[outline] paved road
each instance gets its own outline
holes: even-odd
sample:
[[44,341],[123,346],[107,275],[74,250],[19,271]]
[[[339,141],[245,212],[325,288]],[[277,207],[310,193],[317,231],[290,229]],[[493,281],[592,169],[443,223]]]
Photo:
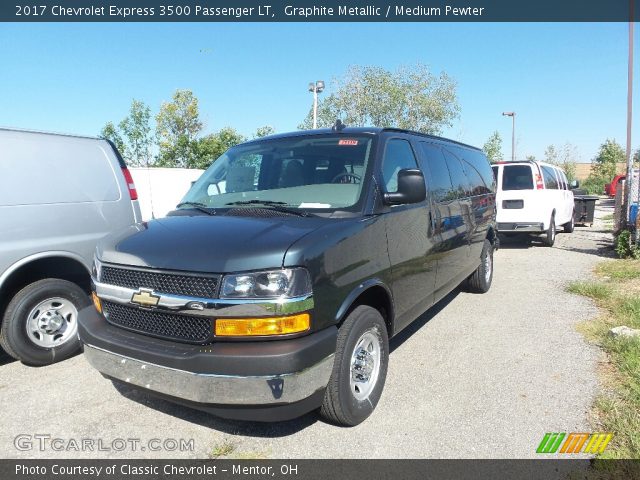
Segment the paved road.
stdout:
[[[0,403],[4,407],[0,436],[0,457],[112,457],[117,458],[150,457],[206,458],[215,448],[233,458],[372,457],[384,458],[531,457],[546,431],[589,431],[588,412],[598,388],[596,367],[602,355],[575,331],[575,324],[597,314],[590,301],[565,293],[563,287],[571,280],[587,277],[605,252],[610,235],[603,231],[600,220],[591,228],[578,227],[572,235],[559,235],[555,248],[542,247],[540,243],[506,242],[495,258],[495,279],[491,290],[486,296],[455,292],[393,340],[386,387],[377,410],[363,425],[348,429],[325,424],[314,414],[283,424],[256,424],[226,421],[127,390],[122,394],[90,367],[81,356],[45,368],[29,368],[4,357],[0,358]],[[144,445],[152,438],[194,439],[192,452],[143,451],[99,452],[16,450],[13,439],[19,434],[46,434],[62,439],[101,438],[107,447],[115,439],[141,439]],[[599,217],[613,211],[609,204],[596,210]]]

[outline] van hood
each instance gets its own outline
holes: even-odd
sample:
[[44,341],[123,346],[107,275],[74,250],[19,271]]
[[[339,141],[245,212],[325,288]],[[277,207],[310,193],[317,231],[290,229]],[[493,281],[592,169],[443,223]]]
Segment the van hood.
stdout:
[[97,245],[97,256],[102,262],[162,269],[216,273],[256,270],[282,267],[285,253],[293,243],[332,220],[320,217],[284,217],[266,218],[227,216],[171,216],[133,225],[124,230],[108,236]]

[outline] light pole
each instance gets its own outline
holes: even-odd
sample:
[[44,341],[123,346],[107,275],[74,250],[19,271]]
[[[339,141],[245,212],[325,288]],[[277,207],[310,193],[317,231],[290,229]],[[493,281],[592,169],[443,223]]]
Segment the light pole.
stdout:
[[513,112],[503,112],[502,115],[504,116],[508,116],[512,117],[512,161],[515,161],[515,121],[516,113],[512,111]]
[[314,83],[312,81],[309,85],[308,91],[313,93],[314,98],[313,111],[313,129],[317,129],[317,116],[318,98],[318,94],[322,92],[325,88],[325,84],[323,80],[319,80]]

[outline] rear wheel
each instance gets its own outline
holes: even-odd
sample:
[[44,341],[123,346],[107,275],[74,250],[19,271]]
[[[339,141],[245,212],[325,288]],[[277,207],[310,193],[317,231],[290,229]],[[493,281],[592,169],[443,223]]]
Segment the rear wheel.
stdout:
[[551,247],[553,246],[555,242],[556,234],[555,215],[552,215],[550,220],[550,224],[545,237],[545,242],[547,246]]
[[27,364],[37,366],[46,365],[66,359],[80,351],[80,345],[77,336],[77,319],[79,310],[91,304],[90,300],[86,293],[74,283],[59,279],[44,279],[26,286],[15,295],[7,307],[4,316],[0,332],[0,346],[11,356]]
[[564,232],[567,233],[572,233],[574,230],[575,225],[574,218],[574,212],[572,212],[571,219],[570,221],[563,225]]
[[473,293],[485,293],[490,289],[493,275],[493,245],[489,240],[485,239],[481,256],[481,260],[480,264],[474,273],[469,278],[467,284],[469,291]]
[[378,310],[368,306],[358,306],[349,315],[339,330],[333,369],[321,409],[321,415],[330,422],[345,426],[355,426],[365,420],[374,410],[381,396],[387,372],[389,351],[387,329],[383,318]]

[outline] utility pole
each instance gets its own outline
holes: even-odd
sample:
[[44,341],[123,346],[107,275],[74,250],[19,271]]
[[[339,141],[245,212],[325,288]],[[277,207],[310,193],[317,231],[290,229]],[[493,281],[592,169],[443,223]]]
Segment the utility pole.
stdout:
[[313,93],[314,98],[313,109],[313,129],[317,129],[317,116],[318,98],[318,94],[324,90],[325,86],[325,82],[320,80],[313,83],[312,81],[309,85],[308,91]]
[[512,112],[503,112],[502,115],[504,116],[508,116],[512,117],[512,161],[515,161],[516,157],[515,150],[515,120],[516,114],[513,110]]

